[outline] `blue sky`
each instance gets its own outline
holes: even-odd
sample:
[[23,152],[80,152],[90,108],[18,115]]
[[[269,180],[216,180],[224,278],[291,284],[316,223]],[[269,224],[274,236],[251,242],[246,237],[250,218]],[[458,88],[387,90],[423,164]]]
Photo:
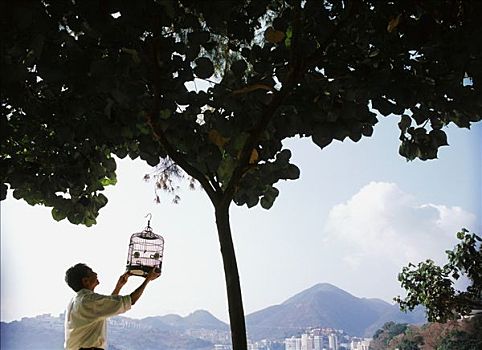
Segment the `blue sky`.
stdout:
[[[231,219],[246,314],[282,302],[294,294],[321,282],[331,283],[359,297],[379,298],[389,301],[401,292],[396,278],[403,265],[431,258],[443,264],[444,251],[453,247],[457,230],[463,227],[480,234],[482,226],[482,159],[482,125],[474,125],[470,131],[451,126],[446,129],[450,146],[441,148],[438,160],[407,162],[398,155],[397,117],[381,118],[373,136],[357,142],[335,142],[322,151],[307,139],[290,139],[284,145],[292,150],[294,163],[302,170],[300,180],[279,182],[280,195],[271,210],[231,206]],[[60,314],[73,294],[63,280],[65,269],[80,261],[89,264],[98,272],[101,283],[95,291],[110,294],[118,277],[124,270],[130,234],[143,230],[146,224],[145,214],[152,213],[151,225],[155,232],[164,236],[166,245],[162,277],[150,285],[141,299],[125,316],[138,317],[176,313],[185,315],[198,309],[206,309],[224,321],[228,320],[224,278],[212,206],[203,190],[189,190],[186,183],[180,183],[180,204],[172,204],[170,194],[161,193],[161,204],[154,204],[154,184],[143,181],[143,176],[153,170],[141,161],[122,160],[118,162],[118,184],[105,191],[110,203],[102,210],[96,226],[89,228],[52,220],[49,208],[29,206],[10,197],[1,203],[1,321],[7,321],[44,313]],[[122,292],[130,293],[142,280],[132,276]]]

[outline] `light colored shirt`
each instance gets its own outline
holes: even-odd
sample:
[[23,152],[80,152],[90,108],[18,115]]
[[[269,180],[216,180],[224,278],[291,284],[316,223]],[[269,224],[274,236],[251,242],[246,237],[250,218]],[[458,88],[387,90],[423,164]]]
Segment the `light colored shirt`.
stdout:
[[107,349],[107,318],[111,316],[117,315],[125,312],[131,308],[131,299],[130,295],[125,296],[115,295],[101,295],[87,289],[81,289],[68,305],[65,318],[65,341],[64,346],[66,350],[77,350],[83,347],[95,347]]

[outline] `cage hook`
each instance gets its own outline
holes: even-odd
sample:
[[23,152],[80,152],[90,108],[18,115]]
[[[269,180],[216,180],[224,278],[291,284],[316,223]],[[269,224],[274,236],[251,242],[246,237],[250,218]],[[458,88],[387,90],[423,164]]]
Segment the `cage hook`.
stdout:
[[150,222],[152,218],[152,215],[153,214],[149,213],[144,217],[147,218],[149,216],[147,227],[150,228]]

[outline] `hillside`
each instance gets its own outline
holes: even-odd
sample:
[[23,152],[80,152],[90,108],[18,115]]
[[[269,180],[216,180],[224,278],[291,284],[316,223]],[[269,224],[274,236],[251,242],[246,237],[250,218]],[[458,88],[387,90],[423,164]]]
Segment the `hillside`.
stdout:
[[[109,322],[109,350],[169,350],[173,349],[186,350],[211,350],[215,343],[226,344],[229,340],[229,335],[226,324],[217,319],[206,311],[198,311],[184,318],[176,315],[170,315],[162,317],[152,317],[140,320],[120,316],[112,318]],[[64,336],[63,331],[63,315],[56,317],[48,315],[43,315],[32,318],[24,318],[20,321],[16,321],[8,323],[1,322],[0,328],[1,332],[0,349],[5,350],[18,350],[23,349],[36,350],[59,350],[63,349]],[[176,319],[178,324],[172,324],[172,320]],[[220,325],[218,330],[214,325]],[[171,320],[168,324],[162,321],[167,321]]]

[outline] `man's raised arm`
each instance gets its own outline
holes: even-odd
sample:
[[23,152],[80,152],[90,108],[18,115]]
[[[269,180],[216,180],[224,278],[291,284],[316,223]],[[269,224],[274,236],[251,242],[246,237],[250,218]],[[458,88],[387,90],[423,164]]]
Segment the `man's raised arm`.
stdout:
[[131,298],[131,305],[134,305],[140,297],[149,282],[159,277],[160,273],[156,272],[156,268],[154,267],[148,274],[143,282],[135,291],[130,294]]

